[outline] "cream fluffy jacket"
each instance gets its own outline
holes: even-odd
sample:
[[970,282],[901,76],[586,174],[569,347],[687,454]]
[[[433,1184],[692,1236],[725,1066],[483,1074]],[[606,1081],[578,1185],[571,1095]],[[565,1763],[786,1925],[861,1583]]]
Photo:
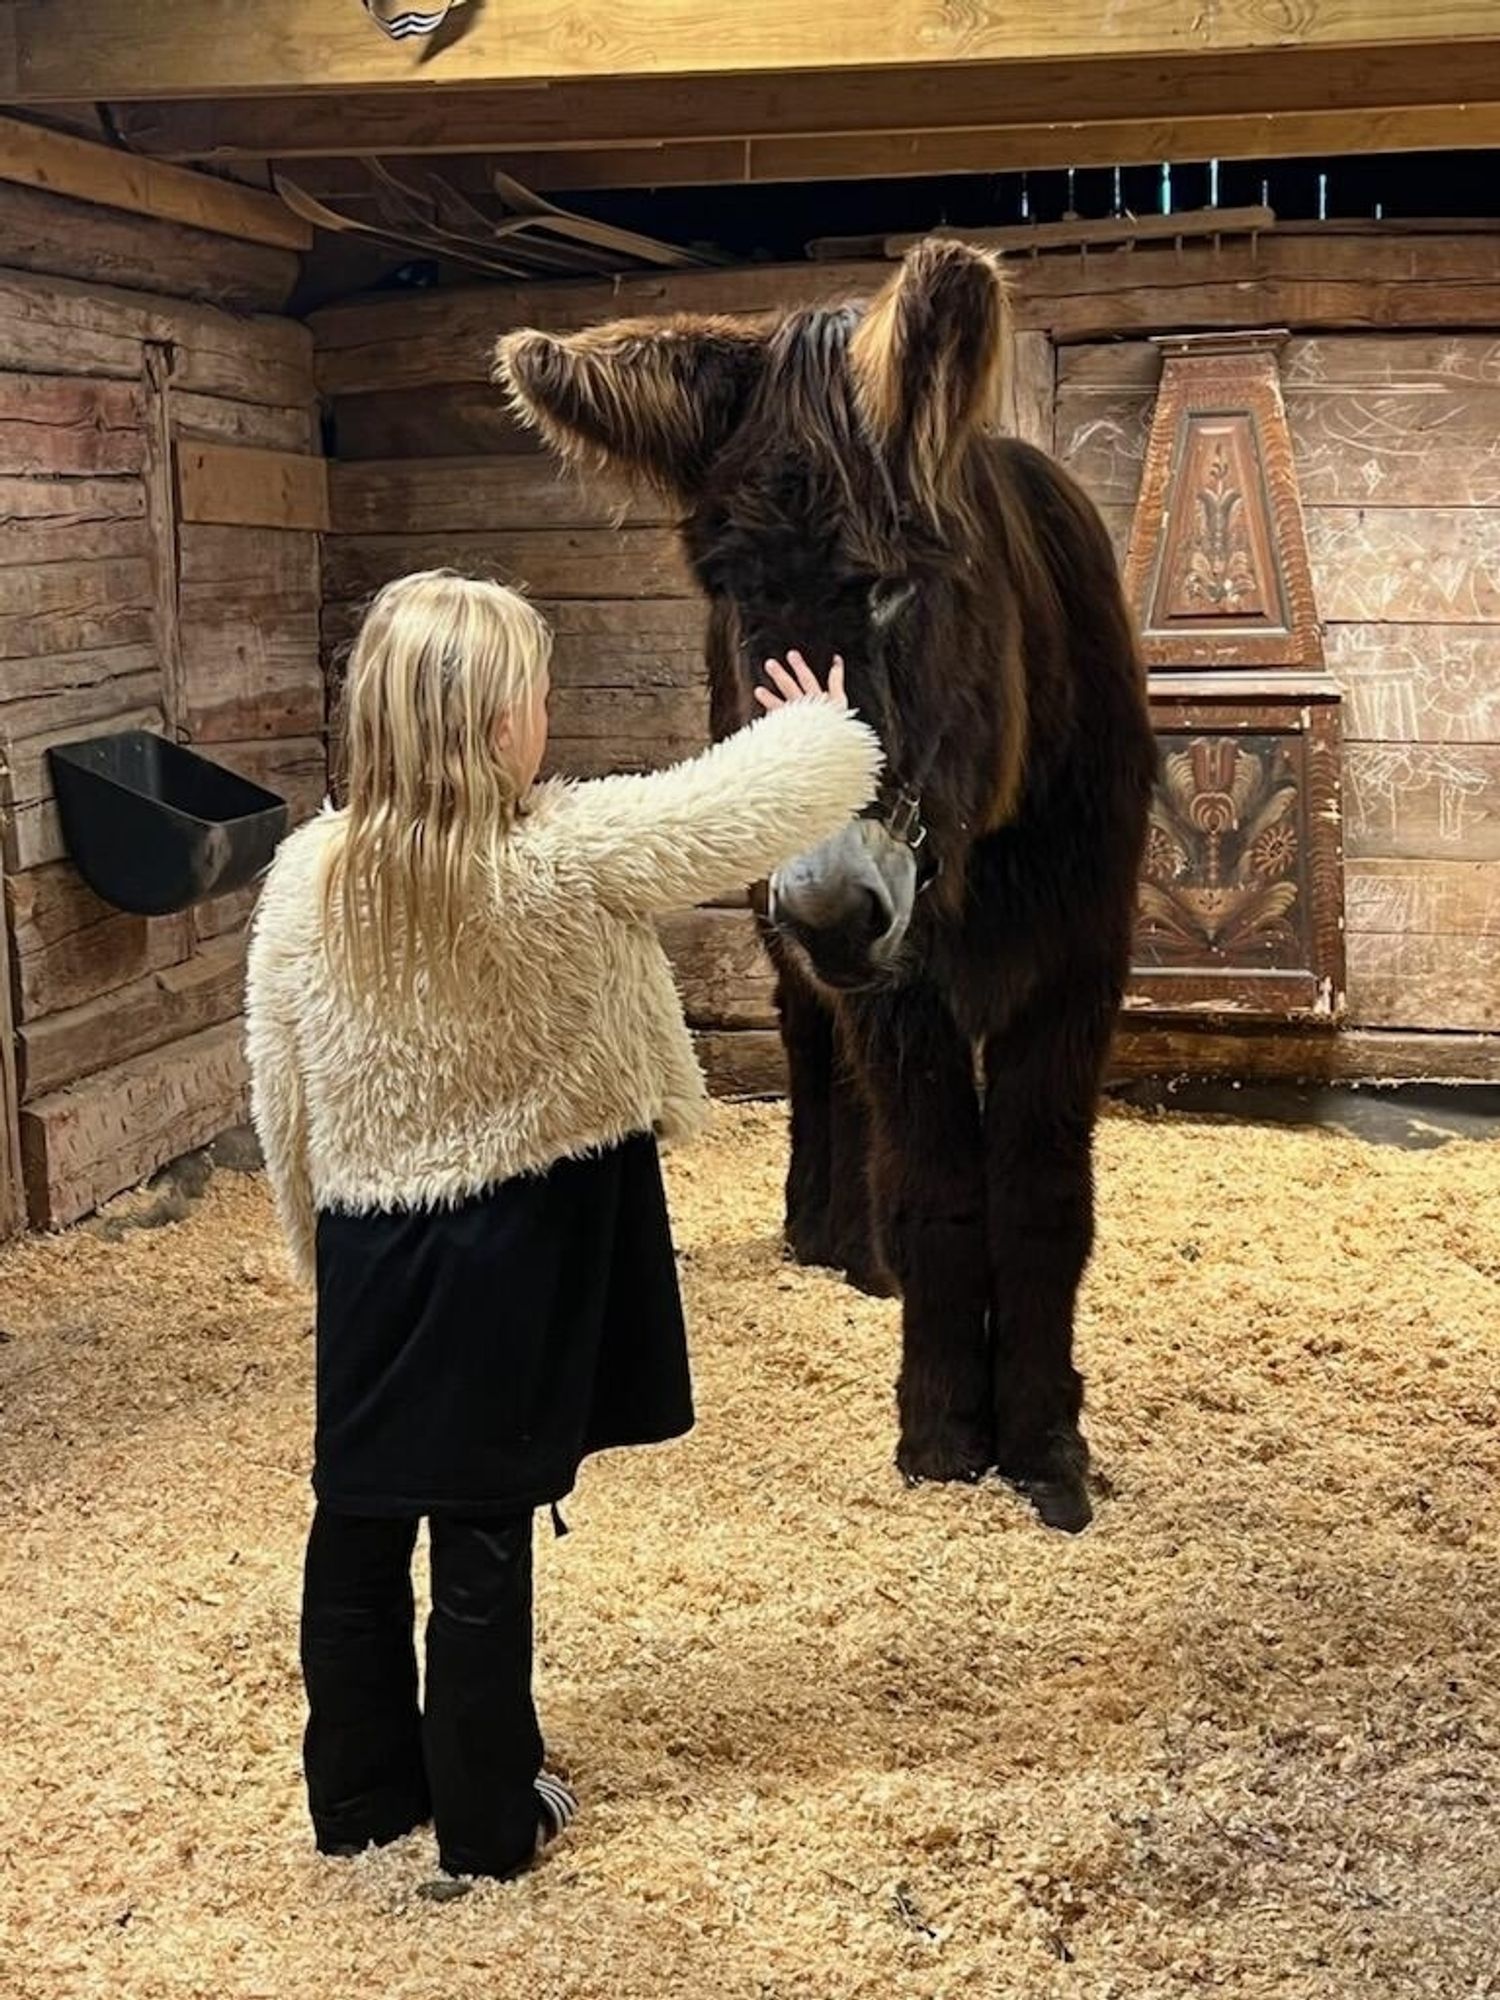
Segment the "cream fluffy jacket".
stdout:
[[651,1130],[668,1139],[690,1135],[701,1124],[707,1097],[652,915],[735,889],[831,834],[873,796],[882,757],[869,727],[820,699],[783,707],[688,762],[650,776],[542,784],[504,844],[477,921],[464,927],[461,1004],[398,1006],[348,992],[332,975],[322,947],[321,864],[341,817],[329,809],[284,841],[267,876],[252,934],[247,980],[247,1035],[255,1123],[296,1269],[310,1279],[317,1211],[423,1208],[457,1202],[511,1176]]

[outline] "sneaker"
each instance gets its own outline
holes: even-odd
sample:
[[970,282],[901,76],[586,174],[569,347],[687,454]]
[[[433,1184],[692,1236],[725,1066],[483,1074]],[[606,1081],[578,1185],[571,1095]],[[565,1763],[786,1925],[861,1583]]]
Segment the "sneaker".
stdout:
[[537,1852],[559,1837],[571,1823],[578,1811],[578,1800],[573,1791],[557,1774],[543,1770],[534,1782],[540,1810]]

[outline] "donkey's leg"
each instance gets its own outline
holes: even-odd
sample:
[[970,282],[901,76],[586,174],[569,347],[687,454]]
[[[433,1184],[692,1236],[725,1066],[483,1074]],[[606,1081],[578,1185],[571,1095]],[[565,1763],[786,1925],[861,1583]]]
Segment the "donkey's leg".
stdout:
[[998,1469],[1027,1493],[1046,1524],[1076,1533],[1090,1521],[1087,1448],[1079,1427],[1083,1383],[1072,1362],[1074,1301],[1093,1241],[1092,1137],[1103,1065],[1115,1013],[1114,997],[1053,993],[986,1041],[984,1127]]
[[872,1296],[892,1296],[898,1288],[883,1261],[871,1176],[873,1143],[868,1102],[859,1074],[857,1053],[847,1028],[836,1018],[830,1109],[829,1189],[828,1208],[833,1261],[854,1287]]
[[971,1049],[942,1000],[932,990],[916,986],[859,1006],[850,1016],[858,1025],[860,1058],[870,1103],[873,1129],[872,1182],[883,1252],[903,1295],[903,1352],[898,1386],[899,1440],[896,1462],[907,1479],[977,1479],[993,1462],[993,1410],[986,1324],[987,1276],[981,1131]]
[[792,1257],[803,1264],[834,1266],[837,1262],[830,1210],[834,1076],[834,1025],[831,1010],[790,958],[769,926],[762,926],[762,938],[778,974],[775,998],[788,1067],[790,1106],[790,1156],[785,1188],[785,1240]]

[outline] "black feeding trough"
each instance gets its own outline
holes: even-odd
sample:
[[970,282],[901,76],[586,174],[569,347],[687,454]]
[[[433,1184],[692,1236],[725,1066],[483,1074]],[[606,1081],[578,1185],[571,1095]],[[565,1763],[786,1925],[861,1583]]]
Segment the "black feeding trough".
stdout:
[[53,747],[48,753],[65,843],[81,875],[98,896],[122,910],[145,915],[166,915],[248,884],[265,868],[286,828],[287,804],[279,796],[169,741],[145,731],[133,730]]

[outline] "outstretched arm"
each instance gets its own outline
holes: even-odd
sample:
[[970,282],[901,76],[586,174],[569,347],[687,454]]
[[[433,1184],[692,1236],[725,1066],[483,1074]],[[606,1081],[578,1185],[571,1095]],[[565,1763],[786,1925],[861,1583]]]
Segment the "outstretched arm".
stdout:
[[695,758],[652,775],[612,777],[577,786],[557,813],[550,832],[564,858],[584,869],[601,901],[641,915],[676,908],[740,888],[833,834],[874,797],[882,760],[881,746],[873,731],[831,695],[790,700]]

